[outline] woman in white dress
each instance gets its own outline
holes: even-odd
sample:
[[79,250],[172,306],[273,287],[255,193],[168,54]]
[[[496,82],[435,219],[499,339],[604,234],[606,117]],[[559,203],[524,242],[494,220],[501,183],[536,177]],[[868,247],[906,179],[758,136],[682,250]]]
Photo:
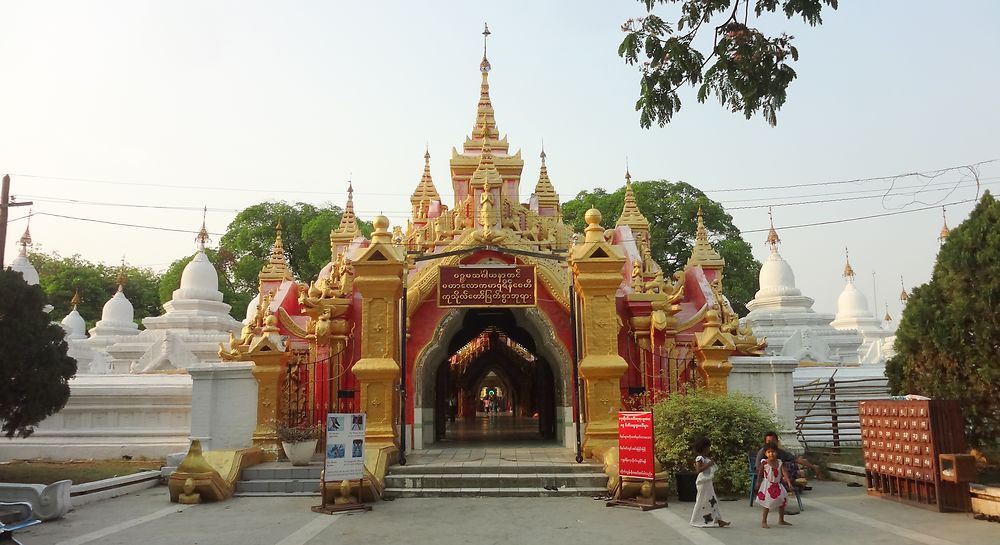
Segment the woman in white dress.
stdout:
[[695,506],[690,521],[691,526],[706,528],[716,526],[723,528],[729,526],[730,522],[723,520],[719,509],[718,502],[714,489],[713,479],[717,466],[707,455],[711,444],[709,438],[701,437],[694,442],[692,450],[697,454],[695,461],[695,468],[698,473],[696,481],[697,493]]

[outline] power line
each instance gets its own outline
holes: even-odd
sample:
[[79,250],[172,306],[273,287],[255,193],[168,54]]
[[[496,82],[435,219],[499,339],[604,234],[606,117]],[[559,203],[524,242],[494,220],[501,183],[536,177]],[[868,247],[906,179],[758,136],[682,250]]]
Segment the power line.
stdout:
[[[936,177],[949,172],[964,169],[974,170],[980,166],[1000,161],[998,157],[969,164],[958,165],[918,172],[906,172],[892,175],[872,177],[770,186],[758,186],[710,189],[702,190],[707,193],[714,193],[748,191],[758,191],[820,186],[863,183],[885,181],[892,181],[911,176],[928,177]],[[89,178],[53,176],[20,173],[10,175],[39,179],[62,181],[74,181],[115,185],[154,187],[172,189],[255,192],[274,192],[273,188],[261,189],[242,187],[206,186],[195,186],[174,184],[149,183],[129,181],[119,181]],[[342,192],[307,191],[282,189],[282,193],[287,194],[320,195],[332,195],[343,196]],[[359,195],[382,196],[410,196],[406,194],[392,193],[370,193],[362,191],[355,193]]]
[[900,178],[913,176],[928,177],[936,177],[948,172],[963,169],[969,169],[971,170],[983,165],[1000,161],[1000,159],[995,158],[966,165],[957,165],[940,169],[917,172],[900,173],[894,175],[843,180],[785,185],[777,186],[763,186],[738,188],[708,189],[703,191],[707,192],[728,192],[762,190],[770,190],[845,184],[884,181],[892,181]]
[[[764,202],[768,204],[737,206],[724,206],[726,210],[741,210],[788,206],[832,203],[880,198],[884,199],[888,198],[919,195],[925,193],[956,190],[969,182],[976,182],[976,185],[994,185],[980,183],[975,180],[961,180],[950,182],[942,182],[897,188],[890,194],[885,189],[827,193],[815,196],[834,195],[851,195],[857,193],[878,193],[871,195],[790,202],[774,202],[775,199],[784,199],[808,197],[811,195],[783,197],[775,197],[768,199],[749,199],[723,202]],[[36,195],[23,195],[24,197],[34,199],[39,202],[50,202],[64,204],[119,207],[128,208],[203,211],[203,207],[168,206],[67,199]],[[385,210],[356,210],[356,214],[367,215],[385,214]],[[392,211],[385,215],[394,217],[409,217],[410,211]],[[240,209],[208,208],[209,211],[218,212],[239,213]],[[1000,180],[999,176],[986,178],[981,180]],[[945,186],[939,189],[929,189],[927,188]],[[905,192],[908,188],[916,191]]]
[[[725,207],[726,211],[733,210],[756,209],[776,207],[817,204],[863,200],[879,198],[884,200],[891,197],[914,196],[926,193],[930,193],[946,191],[948,193],[942,197],[942,201],[959,188],[949,182],[948,187],[936,189],[929,189],[906,193],[896,193],[889,195],[884,194],[827,199],[807,201],[740,206],[736,207]],[[995,182],[990,184],[977,184],[977,186],[988,185],[995,185]],[[935,202],[933,206],[939,206]]]
[[[943,206],[950,206],[967,203],[976,202],[976,198],[964,200],[918,208],[861,216],[816,222],[801,224],[782,226],[775,226],[775,230],[785,230],[833,224],[843,223],[897,215],[929,210],[936,210]],[[761,233],[770,231],[770,227],[765,228],[741,231],[741,233]]]
[[[194,234],[198,234],[198,231],[194,231],[185,229],[181,229],[125,223],[89,218],[84,218],[64,215],[44,212],[34,212],[32,216],[46,216],[72,220],[111,225],[124,227],[128,227],[152,230]],[[223,236],[225,233],[214,233],[210,232],[209,234],[215,236]]]

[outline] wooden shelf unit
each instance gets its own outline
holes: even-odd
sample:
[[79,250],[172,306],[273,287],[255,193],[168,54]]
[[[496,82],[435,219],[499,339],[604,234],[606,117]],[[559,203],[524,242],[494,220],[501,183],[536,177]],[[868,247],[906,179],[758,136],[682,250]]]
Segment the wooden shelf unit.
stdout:
[[939,454],[960,454],[966,451],[961,413],[957,402],[948,400],[867,400],[859,402],[865,466],[869,495],[879,496],[939,511],[970,511],[969,483],[944,481],[941,477]]

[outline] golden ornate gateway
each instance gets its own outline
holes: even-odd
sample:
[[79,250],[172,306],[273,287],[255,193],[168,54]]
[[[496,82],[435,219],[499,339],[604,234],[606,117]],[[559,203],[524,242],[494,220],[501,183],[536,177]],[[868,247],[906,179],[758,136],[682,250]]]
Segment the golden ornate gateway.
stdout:
[[[559,198],[550,179],[542,150],[539,176],[527,203],[520,201],[523,161],[498,130],[489,87],[490,64],[484,52],[478,105],[472,132],[449,159],[453,201],[444,202],[431,178],[429,153],[424,153],[424,171],[411,197],[412,216],[406,225],[390,229],[388,218],[376,216],[370,240],[358,228],[351,186],[340,226],[329,235],[333,259],[312,283],[296,282],[289,273],[278,230],[271,258],[260,274],[260,303],[254,320],[219,353],[226,360],[255,361],[260,385],[255,443],[273,458],[279,451],[273,431],[281,416],[278,379],[289,364],[291,351],[306,355],[326,386],[312,394],[310,418],[319,418],[325,410],[364,411],[368,416],[366,466],[378,488],[386,467],[397,460],[401,439],[419,449],[436,441],[444,419],[475,412],[483,394],[518,413],[539,419],[539,432],[571,447],[574,422],[583,423],[583,454],[616,465],[617,415],[625,397],[637,392],[674,391],[695,380],[725,392],[731,354],[752,354],[759,343],[739,327],[736,315],[722,294],[723,260],[711,246],[699,212],[697,242],[685,270],[666,275],[651,258],[649,222],[642,214],[626,172],[625,206],[614,229],[602,228],[600,211],[589,209],[582,238],[562,221]],[[522,308],[496,309],[487,304],[439,305],[441,274],[456,267],[533,269],[533,301]],[[579,310],[577,347],[570,326],[571,306]],[[477,357],[489,351],[517,363],[509,365]],[[577,391],[571,379],[576,369],[582,381]],[[676,359],[692,366],[664,364]]]

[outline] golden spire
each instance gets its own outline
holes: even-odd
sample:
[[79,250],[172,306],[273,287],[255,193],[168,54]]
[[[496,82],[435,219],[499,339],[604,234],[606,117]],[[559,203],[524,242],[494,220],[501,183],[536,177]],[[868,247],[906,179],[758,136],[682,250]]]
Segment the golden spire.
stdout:
[[484,39],[484,43],[483,58],[480,67],[481,72],[490,72],[491,67],[487,58],[487,41],[488,37],[491,33],[488,28],[488,24],[484,22],[484,29],[483,33]]
[[275,227],[276,232],[276,236],[270,257],[268,262],[264,264],[259,275],[259,280],[292,280],[293,277],[287,263],[282,241],[282,227],[280,218]]
[[699,206],[697,217],[697,224],[694,248],[688,261],[688,265],[700,265],[704,268],[720,268],[724,267],[725,261],[711,245],[708,239],[707,229],[704,224],[703,216],[701,207]]
[[943,245],[946,240],[950,234],[950,230],[947,224],[946,214],[946,210],[944,206],[942,206],[943,227],[940,232],[938,237],[939,243]]
[[899,297],[900,301],[905,304],[908,300],[909,297],[904,284],[902,275],[900,276],[901,286],[902,290]]
[[74,294],[70,302],[74,311],[81,303],[81,299],[78,286],[75,286]]
[[649,221],[644,217],[639,208],[636,201],[633,188],[631,181],[631,176],[627,167],[625,175],[625,192],[623,210],[615,225],[627,225],[631,227],[634,233],[637,231],[649,231]]
[[770,206],[768,208],[768,212],[770,224],[770,228],[767,237],[766,242],[770,247],[772,252],[777,252],[777,246],[780,242],[780,239],[777,233],[773,224],[773,219],[772,210]]
[[338,233],[355,234],[358,230],[357,220],[354,208],[353,197],[353,190],[352,183],[350,180],[349,183],[347,193],[347,201],[338,228],[333,232]]
[[203,210],[203,222],[201,227],[196,237],[196,241],[198,242],[198,250],[204,251],[206,245],[210,240],[209,234],[206,227],[207,211],[207,206],[205,206]]
[[480,91],[480,98],[477,107],[476,123],[472,133],[472,140],[479,140],[485,138],[485,133],[491,133],[495,132],[499,139],[499,132],[495,131],[496,127],[494,112],[489,92],[489,87],[488,76],[491,66],[486,55],[486,40],[491,33],[484,23],[484,47],[483,58],[480,64],[480,68],[482,80]]
[[546,156],[543,143],[540,155],[541,162],[539,178],[535,188],[534,193],[537,198],[539,208],[546,207],[554,208],[557,212],[559,209],[559,197],[554,188],[549,178],[545,161]]
[[883,320],[887,322],[891,322],[892,318],[890,314],[889,315],[888,306],[886,302],[885,307],[886,311]]
[[430,157],[429,150],[426,150],[424,156],[425,162],[423,174],[419,183],[410,198],[412,209],[415,214],[422,201],[426,200],[430,202],[441,201],[440,196],[434,185],[432,180],[429,162]]
[[470,179],[470,194],[478,185],[483,185],[483,187],[502,187],[503,180],[499,172],[496,168],[490,139],[491,133],[487,126],[482,143],[479,163],[475,171]]
[[849,261],[849,251],[847,247],[845,247],[846,262],[842,276],[850,281],[848,282],[853,282],[854,276],[855,278],[855,273]]

